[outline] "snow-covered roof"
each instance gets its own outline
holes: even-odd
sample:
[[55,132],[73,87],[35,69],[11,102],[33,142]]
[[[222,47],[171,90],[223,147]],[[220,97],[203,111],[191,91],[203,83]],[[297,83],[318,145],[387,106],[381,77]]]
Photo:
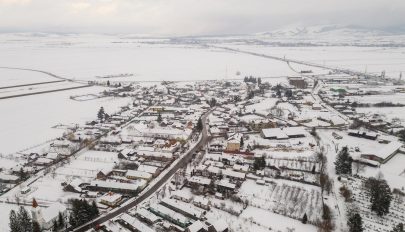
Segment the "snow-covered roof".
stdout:
[[122,197],[122,195],[114,193],[108,193],[104,195],[99,199],[102,201],[111,202],[115,202],[121,199]]
[[154,230],[149,227],[145,224],[136,218],[129,215],[130,214],[125,213],[121,215],[120,218],[121,219],[126,222],[133,227],[138,231],[147,232],[154,232]]
[[304,127],[287,127],[285,128],[268,128],[262,129],[262,133],[265,138],[266,138],[287,139],[291,137],[298,136],[305,136],[306,134]]
[[129,170],[126,172],[126,176],[128,177],[137,178],[146,179],[150,179],[152,178],[152,174],[151,174],[147,172],[136,170]]
[[160,218],[154,214],[144,208],[141,208],[137,210],[136,213],[137,214],[142,217],[147,219],[154,223],[155,222],[159,220]]
[[172,208],[173,208],[177,209],[190,215],[192,215],[198,218],[201,218],[203,215],[205,211],[191,204],[183,202],[183,201],[176,200],[174,199],[166,198],[161,201]]
[[190,220],[186,217],[185,216],[170,209],[162,205],[158,204],[153,204],[149,207],[154,211],[156,211],[164,214],[175,220],[184,224],[186,224],[190,222]]
[[104,188],[118,189],[129,190],[137,190],[139,186],[140,187],[144,185],[146,181],[144,180],[139,180],[138,182],[134,183],[124,183],[108,181],[103,181],[95,180],[90,182],[92,186],[96,186]]
[[176,191],[171,195],[176,198],[176,197],[180,199],[185,199],[186,201],[190,201],[192,199],[192,195],[188,192],[183,190],[178,190]]
[[216,231],[221,232],[225,231],[228,227],[227,222],[226,224],[225,220],[216,220],[218,221],[210,222],[215,229]]
[[205,224],[198,220],[196,221],[187,228],[187,229],[189,232],[193,232],[206,231],[206,227]]
[[155,174],[157,172],[158,168],[158,167],[147,165],[140,165],[137,170],[139,171],[146,172],[151,174]]
[[199,204],[204,205],[208,205],[209,201],[208,199],[202,196],[195,196],[193,202]]
[[391,141],[390,143],[382,147],[374,153],[370,154],[362,154],[365,155],[374,155],[384,160],[386,159],[402,147],[403,144],[401,142],[395,141]]
[[62,204],[58,202],[55,203],[51,205],[47,208],[42,211],[42,217],[47,224],[53,220],[58,217],[60,211],[62,213],[66,211],[67,207]]
[[211,183],[211,179],[203,177],[193,176],[189,178],[188,179],[189,182],[200,184],[203,185],[209,185]]
[[235,178],[244,179],[246,174],[244,173],[239,172],[231,170],[232,169],[226,169],[222,171],[222,173],[224,176],[233,177]]
[[225,179],[223,179],[217,183],[217,185],[232,189],[235,189],[236,187],[236,185],[229,182],[229,180]]

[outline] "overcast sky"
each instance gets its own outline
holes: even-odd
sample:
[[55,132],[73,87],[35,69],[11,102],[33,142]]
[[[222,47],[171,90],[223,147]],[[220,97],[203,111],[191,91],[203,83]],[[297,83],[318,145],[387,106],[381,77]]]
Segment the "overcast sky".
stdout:
[[117,33],[131,33],[161,35],[190,35],[213,34],[240,34],[269,31],[293,24],[313,25],[322,24],[332,24],[353,25],[377,28],[404,28],[405,22],[405,0],[0,0],[0,31],[7,32],[23,31],[38,32]]

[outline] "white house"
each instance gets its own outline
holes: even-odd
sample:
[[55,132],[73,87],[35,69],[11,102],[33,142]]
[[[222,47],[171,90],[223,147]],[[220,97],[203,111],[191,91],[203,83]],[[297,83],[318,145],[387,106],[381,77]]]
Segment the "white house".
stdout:
[[65,219],[66,222],[67,216],[67,207],[62,204],[57,202],[44,209],[39,207],[35,200],[34,198],[31,211],[33,221],[36,221],[43,230],[48,230],[52,229],[54,221],[58,220],[59,214],[60,212]]

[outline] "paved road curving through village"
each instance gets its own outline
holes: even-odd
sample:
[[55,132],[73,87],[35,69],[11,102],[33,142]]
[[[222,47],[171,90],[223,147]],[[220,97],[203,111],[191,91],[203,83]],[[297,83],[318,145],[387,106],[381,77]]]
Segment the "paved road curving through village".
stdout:
[[79,232],[83,232],[95,227],[95,226],[103,223],[123,213],[136,206],[149,197],[153,194],[171,178],[175,173],[179,169],[185,166],[192,158],[194,153],[204,146],[208,142],[209,138],[207,130],[206,120],[207,116],[212,112],[209,111],[203,115],[202,118],[203,125],[202,136],[198,143],[184,155],[178,159],[181,159],[172,167],[168,167],[171,169],[165,173],[162,177],[147,190],[139,195],[128,203],[106,214],[102,215],[94,220],[83,225],[73,230]]

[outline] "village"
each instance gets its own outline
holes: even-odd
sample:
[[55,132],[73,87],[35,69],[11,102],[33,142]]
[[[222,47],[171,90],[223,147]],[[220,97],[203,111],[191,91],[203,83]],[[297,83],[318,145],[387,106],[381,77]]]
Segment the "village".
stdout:
[[[43,231],[176,231],[200,232],[251,231],[317,231],[346,231],[346,223],[355,211],[362,217],[366,231],[390,231],[392,227],[405,220],[404,187],[405,168],[404,127],[399,119],[390,119],[383,115],[358,112],[359,107],[400,106],[399,103],[384,101],[369,103],[359,102],[359,97],[402,93],[403,86],[386,79],[371,81],[364,77],[331,73],[318,77],[308,72],[296,77],[289,77],[285,83],[270,83],[264,78],[250,76],[238,81],[226,81],[166,82],[142,84],[100,83],[110,87],[99,96],[129,97],[134,100],[132,104],[121,108],[119,112],[110,113],[101,108],[96,112],[94,120],[81,125],[61,125],[64,129],[63,136],[14,156],[20,165],[1,171],[0,178],[2,195],[0,201],[25,206]],[[389,184],[393,200],[382,216],[370,209],[370,191],[362,184],[377,174]],[[77,202],[92,205],[94,213],[82,223],[76,209]],[[342,171],[338,168],[338,157],[349,154],[350,170]]]

